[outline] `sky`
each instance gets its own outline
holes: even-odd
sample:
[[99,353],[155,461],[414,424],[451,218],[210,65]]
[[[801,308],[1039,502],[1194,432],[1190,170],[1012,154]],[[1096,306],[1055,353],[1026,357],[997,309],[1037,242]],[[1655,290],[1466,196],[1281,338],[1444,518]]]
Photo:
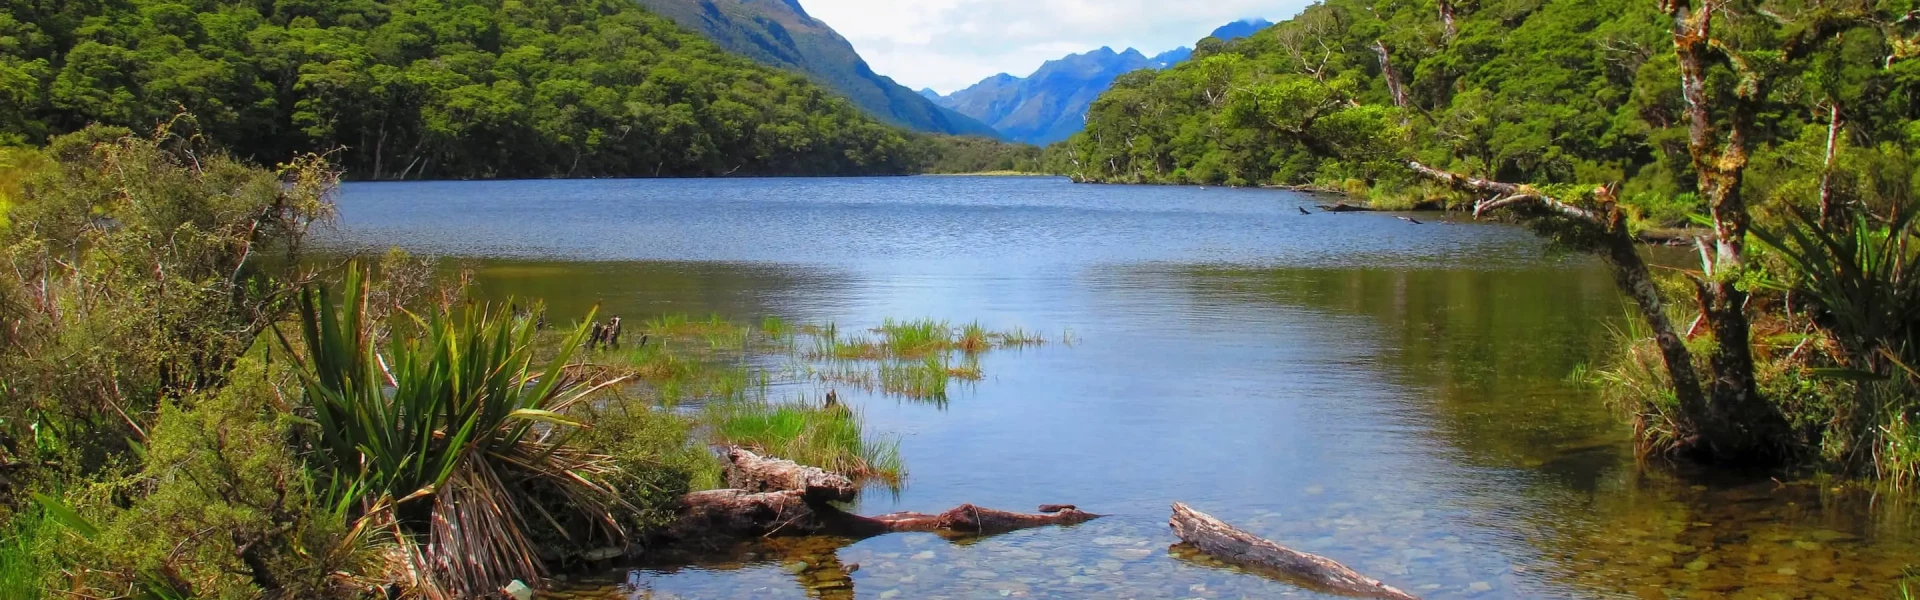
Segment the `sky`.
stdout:
[[1306,0],[800,0],[811,16],[823,21],[847,38],[875,71],[915,90],[929,86],[944,95],[1002,72],[1027,76],[1046,61],[1107,46],[1119,51],[1133,46],[1149,56],[1193,43],[1224,23],[1257,16],[1274,22],[1293,16],[1310,3]]

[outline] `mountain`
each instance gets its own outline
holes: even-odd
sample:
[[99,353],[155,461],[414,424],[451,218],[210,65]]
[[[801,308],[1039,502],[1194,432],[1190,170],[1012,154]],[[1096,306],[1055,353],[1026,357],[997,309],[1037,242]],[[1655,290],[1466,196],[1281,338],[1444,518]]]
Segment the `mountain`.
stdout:
[[767,65],[800,72],[849,98],[854,104],[885,121],[923,132],[998,137],[992,127],[938,105],[928,98],[872,71],[849,42],[826,24],[809,16],[798,0],[639,0],[639,4],[689,29],[700,32],[724,48]]
[[1273,23],[1264,19],[1254,18],[1239,21],[1225,25],[1213,31],[1210,36],[1223,40],[1232,40],[1250,37],[1260,31],[1271,27]]
[[1164,68],[1164,64],[1133,49],[1120,52],[1104,48],[1047,62],[1026,79],[1002,73],[939,100],[941,105],[988,123],[1006,139],[1044,146],[1062,140],[1081,130],[1086,108],[1122,74],[1143,69]]
[[[1048,62],[1028,77],[1022,78],[1002,73],[947,96],[933,98],[939,105],[990,125],[1006,139],[1038,145],[1047,145],[1066,139],[1084,128],[1087,109],[1120,75],[1143,69],[1165,69],[1190,59],[1193,49],[1182,47],[1149,58],[1133,48],[1118,52],[1105,48]],[[1260,19],[1250,19],[1222,26],[1213,35],[1226,41],[1246,37],[1271,24]]]

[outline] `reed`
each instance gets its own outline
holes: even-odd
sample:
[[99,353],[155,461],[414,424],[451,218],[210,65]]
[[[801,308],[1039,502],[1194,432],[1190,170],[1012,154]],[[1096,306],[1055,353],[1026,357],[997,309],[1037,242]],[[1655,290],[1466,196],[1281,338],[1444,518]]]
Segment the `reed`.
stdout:
[[889,354],[896,357],[911,358],[947,350],[953,347],[953,330],[946,322],[929,319],[922,319],[907,321],[895,321],[889,317],[876,331],[882,338]]
[[937,357],[928,357],[919,361],[907,361],[885,364],[879,367],[878,378],[883,392],[916,400],[942,401],[946,399],[948,386],[952,376],[945,362]]
[[999,346],[1005,348],[1017,348],[1043,345],[1047,343],[1046,337],[1037,332],[1028,330],[1018,326],[998,334]]
[[973,321],[962,327],[956,346],[960,351],[970,354],[978,354],[990,350],[993,344],[990,334],[978,321]]

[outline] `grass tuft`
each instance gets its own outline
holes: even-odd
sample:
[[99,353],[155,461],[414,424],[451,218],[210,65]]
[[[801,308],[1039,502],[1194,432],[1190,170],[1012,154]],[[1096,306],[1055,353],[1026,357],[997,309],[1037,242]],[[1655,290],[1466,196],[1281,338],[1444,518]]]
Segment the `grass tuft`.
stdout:
[[41,510],[16,513],[0,535],[0,598],[23,600],[38,600],[47,596],[47,578],[52,571],[47,550],[44,546],[51,536],[58,533],[58,525]]
[[843,405],[817,406],[803,402],[777,403],[737,401],[710,404],[707,410],[717,443],[743,446],[771,455],[842,473],[859,480],[874,481],[897,486],[905,475],[898,453],[898,441],[865,436],[859,413]]

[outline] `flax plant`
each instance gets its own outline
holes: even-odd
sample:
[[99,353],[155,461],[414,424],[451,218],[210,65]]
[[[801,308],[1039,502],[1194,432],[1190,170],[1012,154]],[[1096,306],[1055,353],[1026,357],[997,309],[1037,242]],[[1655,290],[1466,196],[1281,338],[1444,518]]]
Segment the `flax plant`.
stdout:
[[361,523],[391,528],[430,597],[481,597],[514,580],[536,581],[547,572],[532,542],[535,530],[556,531],[563,537],[590,536],[594,541],[617,545],[627,537],[616,515],[630,509],[606,482],[617,472],[611,459],[570,444],[572,433],[584,427],[566,413],[615,381],[586,382],[568,373],[573,350],[582,346],[588,330],[579,328],[544,365],[537,365],[532,348],[533,324],[504,310],[471,308],[455,315],[441,309],[425,317],[409,314],[419,334],[391,340],[383,351],[373,341],[364,276],[358,266],[351,268],[341,295],[310,287],[301,296],[299,319],[305,342],[304,352],[293,352],[320,433],[313,460],[335,503],[360,515]]

